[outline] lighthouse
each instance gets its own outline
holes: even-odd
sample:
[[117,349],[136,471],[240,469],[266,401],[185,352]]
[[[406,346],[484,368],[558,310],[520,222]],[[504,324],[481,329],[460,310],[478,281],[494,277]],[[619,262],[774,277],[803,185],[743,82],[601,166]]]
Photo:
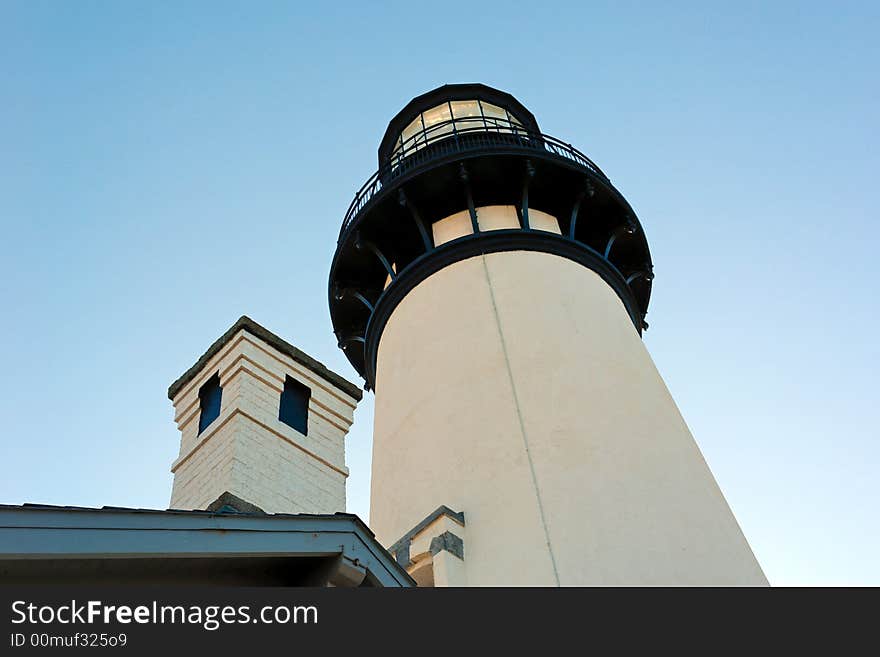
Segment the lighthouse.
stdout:
[[445,85],[413,99],[390,122],[378,150],[378,170],[357,193],[344,219],[330,273],[329,304],[338,344],[375,395],[370,524],[377,537],[422,585],[766,585],[766,579],[699,449],[641,339],[655,275],[645,232],[633,209],[601,169],[575,146],[541,132],[534,115],[511,95],[481,84]]

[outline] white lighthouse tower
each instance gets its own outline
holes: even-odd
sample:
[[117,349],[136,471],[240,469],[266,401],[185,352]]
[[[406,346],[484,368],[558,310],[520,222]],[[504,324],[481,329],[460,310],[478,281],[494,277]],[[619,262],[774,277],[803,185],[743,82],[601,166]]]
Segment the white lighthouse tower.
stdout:
[[379,149],[379,170],[356,196],[344,221],[330,275],[330,311],[340,345],[376,395],[370,526],[422,585],[767,584],[763,573],[641,339],[653,276],[648,244],[636,214],[602,171],[577,148],[541,133],[533,115],[511,95],[479,84],[447,85],[415,98],[392,120]]

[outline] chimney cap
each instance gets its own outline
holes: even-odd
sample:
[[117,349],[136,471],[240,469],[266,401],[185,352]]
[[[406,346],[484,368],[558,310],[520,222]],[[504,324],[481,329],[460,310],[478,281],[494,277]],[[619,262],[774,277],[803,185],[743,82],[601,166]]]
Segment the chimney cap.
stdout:
[[288,356],[311,371],[319,375],[359,402],[363,395],[361,388],[334,372],[318,361],[306,354],[244,314],[219,338],[212,344],[193,366],[172,383],[168,390],[168,397],[173,401],[179,392],[202,371],[207,364],[240,330],[244,330],[267,343],[282,353]]

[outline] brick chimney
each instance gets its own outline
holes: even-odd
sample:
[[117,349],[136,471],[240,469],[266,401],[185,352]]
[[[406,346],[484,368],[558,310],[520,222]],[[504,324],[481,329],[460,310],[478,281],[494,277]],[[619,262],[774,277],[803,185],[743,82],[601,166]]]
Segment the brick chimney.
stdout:
[[331,513],[345,510],[345,483],[349,472],[345,465],[344,440],[352,422],[355,407],[363,395],[360,389],[244,315],[183,375],[167,390],[175,410],[175,420],[181,432],[180,454],[171,467],[174,477],[170,507],[177,509],[206,509],[225,492],[256,506],[268,513]]

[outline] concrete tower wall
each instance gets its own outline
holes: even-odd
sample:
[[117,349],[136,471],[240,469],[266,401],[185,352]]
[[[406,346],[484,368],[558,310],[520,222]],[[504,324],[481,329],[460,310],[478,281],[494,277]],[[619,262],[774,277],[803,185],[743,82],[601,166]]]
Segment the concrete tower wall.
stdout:
[[618,297],[596,273],[567,259],[543,252],[499,252],[454,263],[423,281],[396,307],[381,336],[378,358],[370,525],[385,546],[395,542],[440,504],[464,513],[467,525],[462,572],[454,584],[565,585],[588,584],[766,584],[766,580],[687,427]]

